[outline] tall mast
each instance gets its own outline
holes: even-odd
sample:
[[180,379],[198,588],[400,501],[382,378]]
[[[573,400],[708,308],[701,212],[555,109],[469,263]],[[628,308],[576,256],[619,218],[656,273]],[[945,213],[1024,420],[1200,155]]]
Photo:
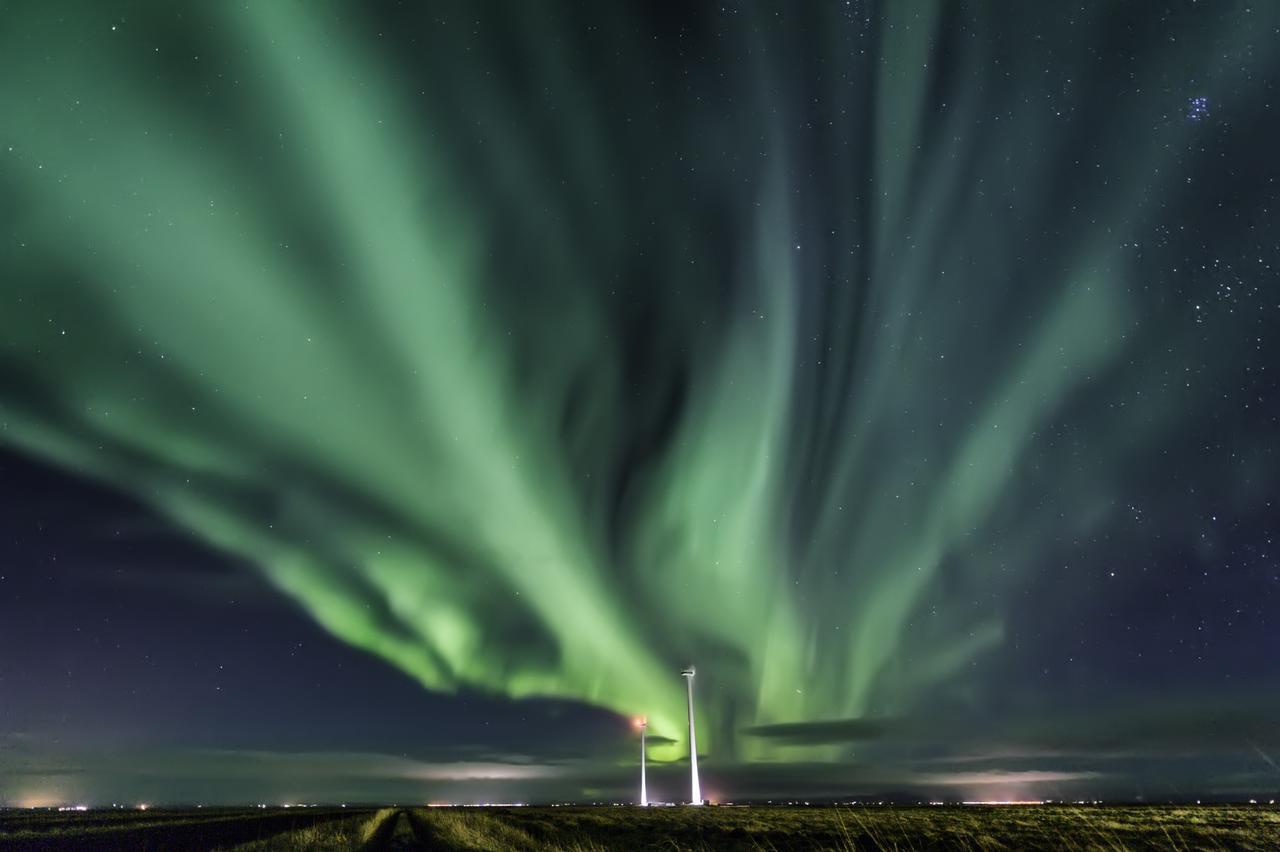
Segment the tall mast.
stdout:
[[648,805],[647,795],[646,774],[646,741],[647,719],[642,717],[636,719],[635,723],[640,730],[641,736],[641,763],[640,786],[640,797],[639,802],[640,806],[644,807]]
[[680,673],[687,679],[688,697],[688,713],[689,735],[691,778],[691,790],[690,805],[701,805],[702,801],[697,764],[697,753],[693,696],[693,680],[696,673],[694,667],[691,666]]

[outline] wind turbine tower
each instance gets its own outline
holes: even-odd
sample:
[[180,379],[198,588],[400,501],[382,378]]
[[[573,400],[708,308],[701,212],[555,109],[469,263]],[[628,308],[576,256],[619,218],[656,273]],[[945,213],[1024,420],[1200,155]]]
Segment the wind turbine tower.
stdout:
[[646,774],[646,740],[647,718],[643,717],[637,717],[634,722],[635,726],[640,730],[641,738],[641,762],[640,785],[640,794],[639,805],[646,808],[648,804],[647,797]]
[[690,805],[699,805],[703,803],[700,788],[697,763],[697,753],[693,696],[693,682],[695,675],[695,668],[691,666],[682,671],[682,676],[687,679],[688,697],[688,711],[691,778],[691,792]]

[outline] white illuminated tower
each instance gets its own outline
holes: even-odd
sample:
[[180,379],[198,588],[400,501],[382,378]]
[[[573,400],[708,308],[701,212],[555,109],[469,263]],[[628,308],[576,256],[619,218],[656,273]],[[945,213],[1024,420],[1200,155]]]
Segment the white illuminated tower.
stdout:
[[648,805],[647,797],[646,774],[646,739],[647,719],[643,717],[639,717],[634,720],[635,726],[640,730],[641,738],[641,763],[640,786],[640,794],[639,805],[643,807]]
[[693,694],[693,681],[695,674],[695,667],[691,666],[680,673],[687,679],[688,695],[688,712],[691,779],[691,805],[702,805],[702,799],[698,774]]

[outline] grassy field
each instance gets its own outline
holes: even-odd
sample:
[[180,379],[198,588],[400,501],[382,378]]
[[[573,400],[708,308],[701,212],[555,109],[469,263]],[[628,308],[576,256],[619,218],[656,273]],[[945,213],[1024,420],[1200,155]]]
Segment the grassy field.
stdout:
[[[371,818],[396,815],[395,811],[378,812],[373,809],[313,808],[226,809],[226,807],[188,810],[154,809],[145,811],[104,809],[84,812],[12,811],[0,814],[0,850],[154,850],[230,848],[248,843],[247,848],[276,848],[253,844],[286,836],[309,837],[328,832],[354,832],[353,826],[364,826]],[[359,848],[368,839],[362,836],[355,845],[329,848]],[[296,848],[314,848],[305,844]]]
[[635,808],[627,807],[501,808],[427,808],[364,810],[177,811],[136,813],[31,814],[17,811],[0,817],[0,849],[213,849],[264,852],[275,850],[497,850],[515,852],[626,850],[886,850],[1280,850],[1280,809],[1270,807],[994,806],[990,807],[874,807],[800,808],[778,807]]
[[413,811],[410,816],[429,849],[571,850],[943,850],[1200,849],[1280,850],[1280,810],[1253,807],[1012,807],[787,808],[783,807],[716,808],[600,808],[438,809]]

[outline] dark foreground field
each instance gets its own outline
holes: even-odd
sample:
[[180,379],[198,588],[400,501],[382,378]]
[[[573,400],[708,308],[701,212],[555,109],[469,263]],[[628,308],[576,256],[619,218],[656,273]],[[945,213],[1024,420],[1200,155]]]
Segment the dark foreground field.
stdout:
[[59,813],[18,811],[0,815],[0,849],[169,850],[191,849],[280,850],[544,850],[804,850],[1121,850],[1125,849],[1230,850],[1280,850],[1280,810],[1271,807],[993,806],[989,807],[797,808],[778,807],[634,808],[626,807],[490,808],[285,809]]

